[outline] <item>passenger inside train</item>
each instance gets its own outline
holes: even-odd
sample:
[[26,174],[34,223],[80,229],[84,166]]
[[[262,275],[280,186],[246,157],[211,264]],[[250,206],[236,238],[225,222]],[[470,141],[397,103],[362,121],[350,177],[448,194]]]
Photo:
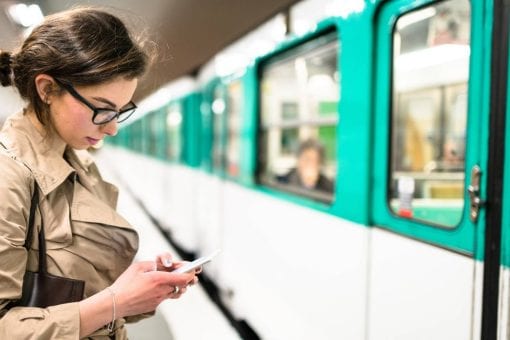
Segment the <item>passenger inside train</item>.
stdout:
[[308,139],[300,144],[297,154],[297,165],[284,175],[280,176],[277,176],[277,180],[281,183],[287,184],[302,188],[321,191],[329,193],[333,192],[334,185],[332,181],[323,174],[321,170],[325,155],[324,147],[321,143],[314,139]]

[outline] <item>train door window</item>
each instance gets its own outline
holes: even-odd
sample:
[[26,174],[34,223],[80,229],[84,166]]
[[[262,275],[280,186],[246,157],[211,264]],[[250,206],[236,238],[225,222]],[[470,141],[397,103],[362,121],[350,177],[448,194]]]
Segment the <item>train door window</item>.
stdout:
[[216,172],[223,173],[225,168],[226,158],[225,146],[226,112],[227,108],[225,88],[223,84],[218,84],[213,91],[213,99],[211,104],[212,116],[212,125],[213,131],[212,138],[212,156],[213,168]]
[[168,105],[166,115],[166,158],[171,161],[177,162],[181,160],[182,140],[182,119],[183,121],[182,108],[180,102],[173,102]]
[[339,81],[338,55],[339,47],[338,35],[335,30],[273,57],[261,64],[260,75],[260,124],[261,134],[259,160],[259,181],[266,185],[301,196],[328,203],[333,202],[334,180],[336,173],[336,128],[338,121]]
[[239,177],[240,153],[240,129],[242,105],[242,97],[243,87],[240,80],[237,80],[230,83],[227,88],[228,96],[227,136],[226,155],[226,171],[229,177]]
[[388,199],[391,210],[399,216],[416,219],[447,227],[454,227],[461,221],[464,205],[464,185],[466,132],[470,45],[470,8],[468,0],[450,0],[420,9],[403,15],[397,20],[393,37],[393,74],[391,124],[391,150],[389,188]]

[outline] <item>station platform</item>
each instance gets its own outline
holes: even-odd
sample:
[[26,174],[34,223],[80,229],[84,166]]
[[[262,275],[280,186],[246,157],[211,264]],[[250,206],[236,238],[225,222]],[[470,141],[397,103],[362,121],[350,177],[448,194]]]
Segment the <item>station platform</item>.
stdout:
[[[214,303],[210,299],[201,285],[197,285],[188,288],[187,292],[178,300],[167,300],[160,304],[154,317],[132,324],[128,325],[128,335],[130,340],[158,340],[162,339],[177,340],[196,340],[209,339],[236,340],[242,339]],[[163,237],[157,228],[125,187],[122,181],[115,173],[109,159],[107,150],[102,149],[94,153],[94,157],[102,175],[105,180],[119,187],[118,212],[135,227],[140,237],[139,251],[134,261],[154,260],[159,253],[169,251],[175,258],[179,259],[177,253]]]

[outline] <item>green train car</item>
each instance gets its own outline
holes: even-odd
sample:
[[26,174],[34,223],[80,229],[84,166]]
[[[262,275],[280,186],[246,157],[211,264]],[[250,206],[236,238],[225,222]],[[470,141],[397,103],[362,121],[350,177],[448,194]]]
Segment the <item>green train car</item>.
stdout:
[[[278,36],[267,34],[274,44],[239,65],[233,57],[256,50],[250,34],[206,64],[196,77],[169,85],[162,105],[146,110],[128,125],[124,125],[109,145],[120,174],[176,244],[189,253],[204,255],[217,248],[223,249],[219,257],[204,269],[217,286],[220,299],[236,319],[244,321],[253,331],[248,338],[277,339],[414,339],[509,339],[510,255],[510,148],[506,148],[509,125],[507,118],[508,41],[510,2],[493,0],[455,0],[331,1],[307,0],[289,9],[286,20],[275,19],[258,30],[266,33],[274,22],[286,22]],[[220,60],[233,67],[229,72],[218,70]]]

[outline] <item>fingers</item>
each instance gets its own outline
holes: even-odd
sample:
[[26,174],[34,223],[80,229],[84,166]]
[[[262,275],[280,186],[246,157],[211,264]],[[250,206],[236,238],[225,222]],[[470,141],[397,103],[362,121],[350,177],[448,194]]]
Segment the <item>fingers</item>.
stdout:
[[192,286],[198,283],[199,280],[197,276],[194,276],[192,280],[187,283],[187,286]]
[[161,253],[156,258],[155,262],[149,261],[139,262],[132,265],[132,269],[134,273],[140,273],[145,279],[141,277],[139,283],[145,282],[151,286],[152,286],[151,291],[155,293],[164,299],[177,299],[187,292],[187,287],[195,284],[198,282],[197,273],[201,271],[201,267],[188,273],[177,273],[170,271],[184,264],[180,261],[173,261],[170,253]]
[[177,299],[181,297],[187,291],[187,287],[186,286],[182,287],[178,286],[172,286],[174,287],[170,287],[170,290],[168,294],[168,298],[173,299]]
[[160,271],[148,273],[144,275],[149,275],[156,281],[158,286],[166,291],[166,298],[171,299],[177,299],[186,293],[188,287],[193,285],[198,282],[198,278],[193,273],[188,273],[180,274],[168,272]]
[[[185,265],[191,263],[188,261],[174,261],[173,264],[173,270],[177,269]],[[193,272],[194,272],[195,275],[200,274],[202,271],[202,266],[198,266],[200,267],[195,268]]]
[[152,261],[140,261],[142,262],[138,262],[134,263],[131,267],[136,271],[141,272],[152,272],[157,270],[157,267],[156,262]]
[[166,252],[159,254],[156,258],[156,262],[158,265],[158,269],[162,270],[171,268],[173,264],[172,256],[170,253]]
[[155,271],[153,272],[147,273],[144,275],[149,275],[155,282],[162,285],[175,286],[180,286],[184,287],[194,280],[194,273],[176,273],[161,271]]

